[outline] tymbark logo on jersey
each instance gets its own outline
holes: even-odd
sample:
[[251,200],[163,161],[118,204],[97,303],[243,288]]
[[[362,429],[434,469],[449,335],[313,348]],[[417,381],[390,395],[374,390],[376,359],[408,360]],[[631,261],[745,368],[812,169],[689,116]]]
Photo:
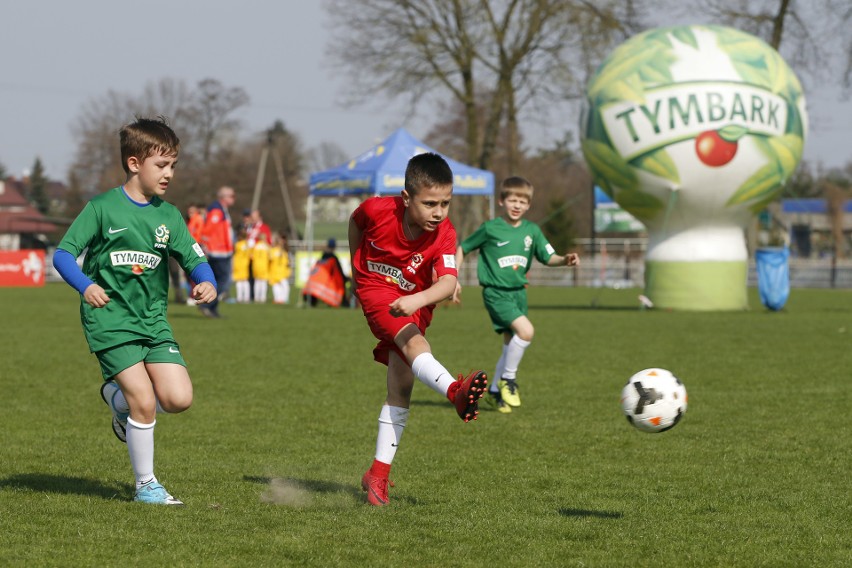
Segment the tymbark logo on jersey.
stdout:
[[146,268],[150,269],[154,269],[158,266],[162,259],[159,255],[138,251],[116,251],[109,254],[112,266],[131,266],[132,273],[141,274]]

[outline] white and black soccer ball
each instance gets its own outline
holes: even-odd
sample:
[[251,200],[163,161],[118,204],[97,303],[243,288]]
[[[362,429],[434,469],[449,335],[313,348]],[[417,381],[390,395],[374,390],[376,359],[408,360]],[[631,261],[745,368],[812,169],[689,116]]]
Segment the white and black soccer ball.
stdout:
[[620,401],[622,409],[629,422],[638,429],[645,432],[656,433],[671,429],[680,421],[687,409],[687,392],[682,382],[668,370],[657,368],[649,368],[634,374],[623,388]]

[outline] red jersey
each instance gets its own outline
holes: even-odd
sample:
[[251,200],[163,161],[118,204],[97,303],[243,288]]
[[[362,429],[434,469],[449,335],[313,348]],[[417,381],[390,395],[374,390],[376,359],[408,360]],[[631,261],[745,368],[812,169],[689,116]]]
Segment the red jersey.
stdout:
[[456,231],[450,220],[446,219],[438,225],[435,231],[425,231],[413,242],[405,237],[402,226],[405,207],[401,196],[389,197],[372,197],[363,202],[353,213],[353,219],[362,232],[362,240],[355,252],[352,264],[353,276],[359,290],[370,288],[394,289],[402,295],[414,294],[431,286],[434,279],[445,275],[457,276],[455,254],[457,243]]

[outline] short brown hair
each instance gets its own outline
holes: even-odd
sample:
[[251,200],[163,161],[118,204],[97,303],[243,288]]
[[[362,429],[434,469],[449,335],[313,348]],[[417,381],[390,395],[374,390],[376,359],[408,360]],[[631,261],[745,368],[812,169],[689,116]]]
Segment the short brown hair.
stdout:
[[453,172],[444,158],[437,153],[422,153],[411,158],[406,166],[404,186],[409,195],[415,195],[420,189],[429,187],[453,185]]
[[120,131],[120,143],[122,166],[127,174],[129,171],[127,163],[130,157],[135,157],[141,161],[143,161],[155,153],[161,153],[167,156],[177,156],[180,149],[180,141],[175,133],[168,125],[167,119],[162,115],[154,119],[136,117],[135,121],[124,126]]
[[505,199],[511,195],[515,195],[521,197],[525,197],[531,201],[533,195],[534,189],[533,185],[525,178],[518,176],[512,176],[503,180],[501,184],[500,197],[501,201]]

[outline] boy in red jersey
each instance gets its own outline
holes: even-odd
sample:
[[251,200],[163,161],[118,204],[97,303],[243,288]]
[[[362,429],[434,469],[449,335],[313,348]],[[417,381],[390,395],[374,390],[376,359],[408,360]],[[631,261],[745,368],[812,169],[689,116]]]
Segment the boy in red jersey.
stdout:
[[435,153],[424,153],[411,158],[405,171],[405,187],[400,196],[371,198],[362,203],[351,216],[349,224],[349,243],[352,261],[353,285],[372,333],[380,341],[373,352],[375,360],[387,366],[387,397],[380,413],[375,460],[362,479],[362,486],[371,505],[382,506],[388,503],[389,471],[409,414],[410,399],[415,377],[450,400],[465,423],[477,417],[479,398],[484,394],[487,384],[486,374],[479,369],[457,380],[434,358],[424,334],[431,321],[435,304],[453,295],[457,280],[455,261],[456,231],[447,217],[453,189],[453,174],[445,160]]

